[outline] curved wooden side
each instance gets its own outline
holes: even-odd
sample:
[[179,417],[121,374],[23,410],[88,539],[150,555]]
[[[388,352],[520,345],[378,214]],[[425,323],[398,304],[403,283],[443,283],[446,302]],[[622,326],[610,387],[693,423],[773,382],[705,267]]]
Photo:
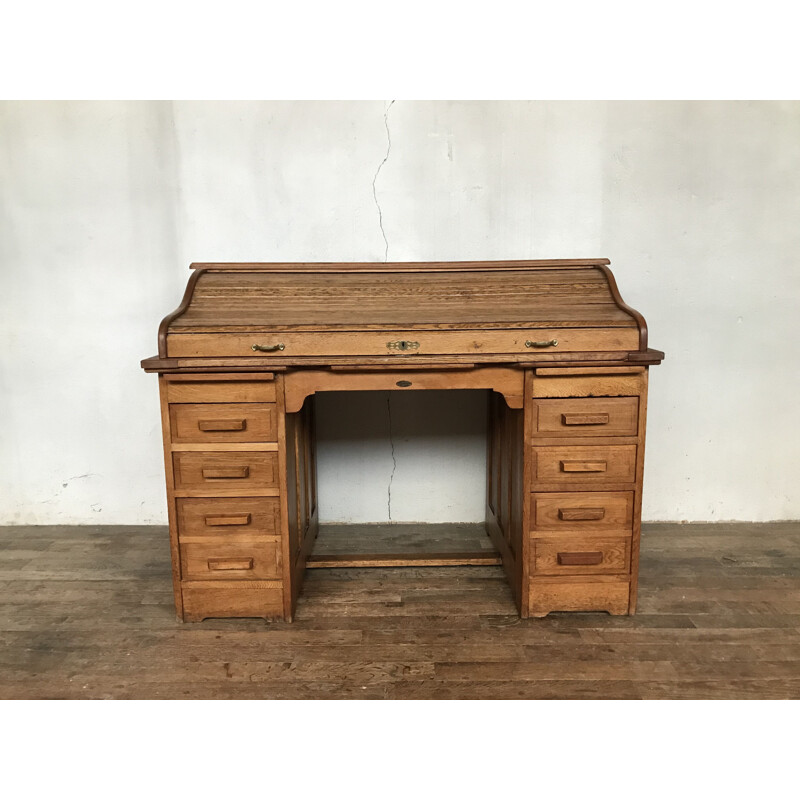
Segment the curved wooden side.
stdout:
[[182,315],[187,309],[192,299],[197,281],[207,271],[204,269],[197,269],[191,276],[189,280],[183,297],[178,307],[172,312],[163,318],[159,326],[158,333],[158,356],[163,359],[167,357],[167,335],[169,327],[173,321]]
[[614,277],[608,265],[602,264],[598,264],[594,266],[604,274],[608,282],[612,297],[616,305],[635,319],[639,328],[639,351],[647,351],[648,332],[647,324],[642,314],[625,303],[621,296]]

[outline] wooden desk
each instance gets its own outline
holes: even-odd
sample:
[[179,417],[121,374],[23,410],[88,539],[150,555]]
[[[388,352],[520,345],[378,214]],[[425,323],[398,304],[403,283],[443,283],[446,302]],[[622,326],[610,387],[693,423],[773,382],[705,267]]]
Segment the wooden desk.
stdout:
[[[432,263],[195,264],[181,305],[160,323],[157,356],[142,361],[144,370],[159,373],[175,602],[179,618],[190,622],[209,617],[292,618],[318,528],[313,396],[319,391],[481,389],[489,393],[486,528],[505,569],[521,616],[544,616],[552,610],[633,613],[636,605],[648,367],[663,360],[664,353],[648,348],[646,321],[622,301],[606,259],[581,260]],[[325,561],[326,566],[487,563],[484,552],[407,557],[360,554]]]

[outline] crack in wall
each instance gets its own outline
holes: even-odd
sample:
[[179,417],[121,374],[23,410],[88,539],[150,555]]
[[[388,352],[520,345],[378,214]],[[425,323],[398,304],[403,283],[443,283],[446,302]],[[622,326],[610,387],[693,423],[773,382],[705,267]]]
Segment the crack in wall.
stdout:
[[377,169],[372,182],[373,198],[379,214],[379,226],[385,245],[384,262],[388,262],[388,253],[389,245],[383,225],[382,210],[377,196],[376,187],[376,183],[379,175],[390,154],[391,146],[391,137],[388,122],[388,117],[389,111],[396,100],[392,100],[384,112],[384,124],[386,129],[387,139],[387,149],[384,157]]
[[[373,198],[378,211],[380,232],[383,238],[385,247],[384,254],[384,263],[388,262],[388,255],[389,245],[383,224],[382,210],[377,196],[376,183],[382,169],[389,157],[391,149],[391,135],[388,123],[389,111],[396,100],[392,100],[384,111],[384,122],[387,138],[387,149],[384,157],[378,166],[372,181]],[[391,392],[387,392],[387,410],[388,430],[392,461],[392,469],[387,488],[387,503],[388,521],[392,525],[392,486],[397,466],[392,426],[391,407]]]
[[390,524],[393,523],[391,506],[392,500],[392,485],[397,466],[392,426],[391,407],[391,390],[387,394],[387,407],[388,427],[389,439],[391,450],[391,455],[393,464],[387,489],[387,500],[388,520]]

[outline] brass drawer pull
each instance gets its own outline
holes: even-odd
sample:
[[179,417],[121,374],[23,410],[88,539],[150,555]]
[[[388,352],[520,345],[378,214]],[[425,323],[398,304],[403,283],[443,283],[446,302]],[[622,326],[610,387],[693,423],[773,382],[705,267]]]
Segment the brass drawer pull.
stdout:
[[246,420],[198,420],[198,426],[199,430],[205,432],[241,431],[246,430]]
[[204,521],[206,526],[240,526],[249,525],[251,521],[251,514],[247,513],[240,515],[229,515],[205,516]]
[[254,565],[253,558],[236,559],[216,558],[212,558],[207,561],[209,571],[236,570],[252,570]]
[[581,552],[557,553],[557,564],[564,566],[581,566],[598,565],[603,561],[603,556],[602,552],[595,551],[593,552]]
[[558,518],[563,521],[592,521],[604,519],[605,508],[558,508]]
[[529,348],[542,348],[546,347],[557,346],[558,342],[556,339],[544,341],[537,341],[525,340],[525,346]]
[[598,473],[607,471],[607,461],[565,461],[561,460],[560,465],[561,471],[567,473]]
[[282,351],[286,348],[284,343],[279,343],[274,345],[266,345],[252,344],[252,350],[254,351],[269,352]]
[[412,350],[416,350],[420,348],[420,343],[416,341],[399,340],[397,341],[391,341],[386,344],[387,348],[391,350],[407,351]]
[[204,468],[202,468],[202,477],[206,479],[245,479],[249,477],[249,466],[241,467]]
[[609,416],[607,413],[597,414],[570,414],[566,413],[561,415],[562,425],[603,425],[609,423]]

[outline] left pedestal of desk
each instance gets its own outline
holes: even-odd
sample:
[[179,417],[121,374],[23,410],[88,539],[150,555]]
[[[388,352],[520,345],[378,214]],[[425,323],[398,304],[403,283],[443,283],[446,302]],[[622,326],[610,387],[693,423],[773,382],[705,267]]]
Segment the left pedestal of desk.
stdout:
[[285,449],[282,379],[270,373],[250,374],[163,374],[159,376],[173,579],[178,619],[195,622],[208,617],[234,617],[291,618],[290,575],[284,573],[286,515],[281,476],[285,474]]

